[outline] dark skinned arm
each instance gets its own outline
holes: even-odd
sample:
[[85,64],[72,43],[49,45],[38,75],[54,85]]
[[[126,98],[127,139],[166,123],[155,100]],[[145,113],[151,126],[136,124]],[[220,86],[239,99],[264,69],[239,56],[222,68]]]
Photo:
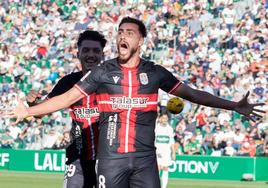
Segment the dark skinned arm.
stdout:
[[257,109],[254,107],[264,105],[264,103],[249,104],[247,99],[249,95],[249,91],[240,101],[236,102],[232,101],[223,99],[219,97],[213,95],[207,92],[195,89],[192,88],[184,84],[180,84],[171,94],[180,97],[194,103],[210,107],[218,108],[235,111],[243,115],[249,119],[253,121],[255,121],[254,116],[258,118],[262,117],[263,116],[259,114],[256,112],[265,113],[265,111]]

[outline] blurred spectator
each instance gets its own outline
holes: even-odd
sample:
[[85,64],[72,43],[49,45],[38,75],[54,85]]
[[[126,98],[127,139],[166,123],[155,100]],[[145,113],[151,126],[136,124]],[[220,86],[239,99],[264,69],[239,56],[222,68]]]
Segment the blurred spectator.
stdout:
[[245,156],[249,156],[254,157],[256,153],[256,146],[253,139],[251,138],[250,142],[245,142],[243,143],[241,148],[239,152],[238,151],[238,155]]
[[233,3],[231,2],[230,1],[226,7],[225,5],[225,7],[221,13],[222,14],[223,22],[223,23],[227,25],[227,28],[231,31],[233,28],[234,23],[235,25],[236,18],[236,14]]
[[211,128],[208,126],[206,126],[205,129],[203,141],[202,146],[205,155],[210,155],[212,153],[213,143],[213,136],[214,138],[212,131],[211,133]]
[[10,131],[11,130],[7,129],[4,134],[1,135],[1,148],[13,148],[14,140],[12,136],[10,135]]
[[42,140],[42,145],[43,149],[52,149],[54,145],[56,145],[59,138],[59,134],[57,133],[55,129],[50,129],[47,135],[46,134]]
[[226,142],[228,143],[227,144],[225,148],[224,149],[223,155],[228,156],[234,156],[236,152],[232,145],[232,141],[230,140]]
[[244,140],[245,138],[245,134],[240,131],[242,130],[238,127],[236,127],[235,130],[235,134],[233,144],[233,146],[237,152],[240,151],[241,148]]
[[207,125],[208,123],[208,116],[205,111],[205,107],[201,107],[200,112],[196,114],[196,118],[195,116],[197,123],[197,128],[202,129],[202,127]]
[[184,149],[185,135],[184,131],[186,126],[185,123],[184,119],[183,119],[178,123],[177,127],[176,125],[174,140],[175,138],[175,151],[179,154],[177,155],[182,155],[184,153]]
[[197,139],[196,141],[196,136],[194,135],[189,139],[187,140],[185,144],[184,151],[187,154],[192,155],[196,155],[201,154],[200,149],[200,143],[199,143]]
[[9,127],[8,125],[8,130],[10,131],[10,135],[15,141],[18,137],[22,132],[21,128],[14,123],[11,123]]
[[70,143],[70,133],[68,132],[64,132],[62,137],[59,137],[59,141],[55,143],[52,147],[52,149],[65,149]]
[[[41,90],[44,98],[58,80],[65,75],[71,72],[81,70],[77,59],[75,42],[80,32],[85,29],[90,29],[102,32],[109,41],[105,49],[106,60],[117,56],[115,38],[116,28],[123,16],[134,16],[144,21],[149,32],[142,49],[142,56],[166,67],[179,79],[197,89],[202,89],[230,100],[238,100],[249,90],[251,94],[250,100],[266,103],[261,109],[268,111],[268,43],[268,13],[265,6],[260,0],[232,1],[217,0],[211,1],[157,1],[153,2],[149,1],[91,1],[66,0],[48,1],[8,1],[0,1],[0,17],[1,21],[0,30],[0,105],[3,109],[11,104],[16,105],[15,99],[18,94],[23,99],[31,89]],[[227,153],[232,156],[231,140],[234,150],[238,151],[243,147],[244,137],[253,138],[257,148],[262,154],[266,151],[264,130],[268,123],[268,118],[267,114],[253,126],[239,114],[222,111],[216,109],[200,108],[185,101],[185,106],[183,112],[177,116],[171,116],[170,120],[174,122],[176,145],[180,154],[185,154],[184,148],[188,139],[196,135],[205,154],[221,155]],[[7,140],[4,146],[14,148],[39,149],[43,148],[42,143],[44,143],[46,148],[50,148],[60,143],[60,139],[70,127],[69,117],[65,111],[55,113],[53,117],[44,116],[41,121],[35,119],[27,120],[14,128],[10,119],[0,119],[0,135]],[[170,96],[159,92],[159,102],[162,113],[166,112],[166,103]],[[54,140],[46,141],[48,136]],[[200,134],[196,128],[201,129]]]
[[264,131],[264,135],[263,133],[264,137],[264,138],[263,141],[264,139],[263,144],[263,154],[264,156],[268,156],[268,127],[266,127]]
[[262,82],[258,82],[257,81],[256,86],[253,91],[253,92],[259,96],[260,97],[262,97],[264,93],[265,89],[261,83]]

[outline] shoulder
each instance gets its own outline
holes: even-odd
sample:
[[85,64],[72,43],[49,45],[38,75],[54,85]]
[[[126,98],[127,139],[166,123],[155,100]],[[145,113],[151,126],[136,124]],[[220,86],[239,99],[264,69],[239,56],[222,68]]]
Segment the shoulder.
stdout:
[[105,61],[100,65],[111,65],[119,63],[118,62],[118,58],[115,58],[111,59]]
[[143,66],[144,66],[157,69],[165,69],[166,71],[166,68],[159,64],[155,63],[155,62],[142,59],[142,62]]
[[161,128],[160,124],[158,123],[156,123],[155,129],[156,133],[157,131],[158,133]]
[[75,80],[79,81],[83,76],[83,75],[82,71],[78,71],[80,72],[73,72],[69,74],[66,75],[59,80],[61,81],[66,81]]
[[83,75],[82,72],[74,72],[76,73],[71,73],[61,78],[53,88],[51,92],[49,93],[47,97],[50,98],[54,97],[55,96],[59,95],[67,91],[73,87],[80,79]]
[[142,59],[141,60],[140,67],[144,70],[148,70],[153,71],[157,70],[157,69],[159,65],[158,65],[154,62],[148,60]]
[[73,85],[79,81],[83,76],[83,75],[82,71],[78,72],[73,72],[69,74],[66,75],[59,80],[55,87],[58,85],[64,85],[62,84],[66,85],[64,84],[69,85]]
[[120,69],[120,66],[119,66],[117,58],[115,58],[113,59],[107,60],[103,62],[99,67],[98,65],[98,68],[104,71],[108,71],[107,72],[111,71],[115,69]]
[[87,74],[82,77],[81,81],[82,81],[86,78],[91,78],[89,77],[96,79],[96,78],[98,79],[110,72],[114,70],[119,70],[117,69],[119,68],[115,69],[115,68],[117,64],[117,67],[119,66],[117,62],[117,59],[110,59],[112,60],[107,60],[102,63],[98,65],[93,67]]
[[175,132],[174,131],[174,129],[170,126],[172,125],[168,125],[168,128],[171,133]]
[[119,66],[118,61],[118,59],[116,58],[112,58],[114,59],[107,60],[102,63],[101,66],[106,67],[110,67]]
[[155,66],[158,64],[155,64],[155,62],[147,60],[142,58],[141,61],[141,65],[144,66]]

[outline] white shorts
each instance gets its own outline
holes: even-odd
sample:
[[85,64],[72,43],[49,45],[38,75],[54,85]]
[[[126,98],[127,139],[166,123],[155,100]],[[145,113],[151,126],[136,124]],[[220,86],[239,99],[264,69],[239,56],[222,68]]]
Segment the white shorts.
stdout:
[[170,166],[172,163],[171,156],[171,152],[157,152],[157,160],[158,166],[163,166],[167,167],[165,166]]

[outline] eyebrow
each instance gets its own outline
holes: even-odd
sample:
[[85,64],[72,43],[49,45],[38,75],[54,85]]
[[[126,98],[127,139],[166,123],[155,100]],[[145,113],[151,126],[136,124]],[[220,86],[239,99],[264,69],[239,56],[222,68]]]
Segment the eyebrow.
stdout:
[[131,31],[135,32],[135,30],[133,29],[121,29],[121,28],[117,31],[122,31],[126,30],[127,31]]

